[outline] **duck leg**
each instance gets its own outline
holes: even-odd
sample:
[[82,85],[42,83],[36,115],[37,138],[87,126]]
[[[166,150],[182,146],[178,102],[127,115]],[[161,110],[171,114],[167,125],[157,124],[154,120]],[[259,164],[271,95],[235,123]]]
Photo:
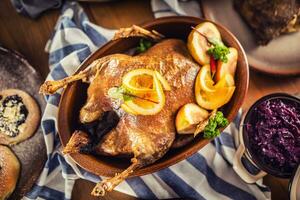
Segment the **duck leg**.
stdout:
[[104,180],[96,185],[91,193],[92,195],[97,196],[104,196],[106,192],[112,191],[113,189],[123,181],[130,175],[132,174],[134,170],[141,167],[141,162],[140,164],[139,160],[134,157],[134,158],[131,159],[132,164],[125,170],[119,174],[116,174],[114,177]]
[[54,94],[58,89],[62,88],[70,83],[74,82],[78,80],[80,80],[86,77],[87,77],[88,74],[83,72],[72,76],[64,78],[65,79],[54,81],[47,81],[43,84],[42,84],[40,88],[39,93],[46,94]]
[[113,57],[115,55],[109,55],[111,56],[106,56],[102,58],[98,59],[93,62],[84,70],[78,73],[60,80],[50,81],[46,81],[42,84],[40,88],[39,93],[46,94],[53,94],[59,89],[73,82],[80,80],[82,80],[86,82],[91,82],[96,75],[101,71],[102,67],[106,65]]

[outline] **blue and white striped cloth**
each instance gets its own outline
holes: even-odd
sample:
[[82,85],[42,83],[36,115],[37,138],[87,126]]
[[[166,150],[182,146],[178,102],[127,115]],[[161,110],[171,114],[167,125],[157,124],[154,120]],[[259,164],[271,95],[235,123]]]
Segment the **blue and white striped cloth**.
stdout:
[[[192,156],[181,162],[158,172],[140,177],[130,178],[125,181],[115,188],[117,190],[139,198],[150,199],[155,199],[183,197],[197,199],[236,199],[241,200],[264,199],[270,199],[270,190],[260,183],[254,184],[247,184],[241,180],[232,168],[232,159],[236,148],[235,140],[233,136],[237,134],[237,129],[239,125],[240,113],[233,123],[216,139],[198,152]],[[46,47],[46,51],[49,52],[49,63],[51,71],[46,80],[57,80],[73,74],[83,60],[112,37],[114,30],[105,29],[90,22],[79,4],[74,2],[70,3],[69,2],[64,5],[53,34]],[[38,181],[31,191],[23,198],[24,200],[35,199],[71,199],[72,188],[76,179],[81,178],[94,182],[98,182],[104,177],[99,177],[87,172],[75,164],[70,157],[62,155],[61,150],[61,146],[57,132],[57,121],[58,105],[60,98],[60,92],[51,96],[46,96],[47,104],[41,123],[47,148],[48,158],[43,171]],[[152,0],[151,5],[156,17],[171,15],[188,15],[201,16],[200,8],[197,1],[164,0],[166,1]]]

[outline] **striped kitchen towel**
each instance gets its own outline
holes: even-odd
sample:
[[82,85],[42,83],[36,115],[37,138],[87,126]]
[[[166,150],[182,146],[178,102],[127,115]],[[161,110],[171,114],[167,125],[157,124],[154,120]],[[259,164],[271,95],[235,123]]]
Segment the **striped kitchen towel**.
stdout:
[[[245,184],[240,178],[232,169],[232,160],[236,147],[233,135],[237,135],[240,117],[240,113],[232,124],[216,139],[198,152],[192,156],[170,167],[149,175],[128,179],[115,188],[117,190],[144,199],[155,199],[184,197],[194,199],[236,199],[241,200],[264,199],[270,199],[270,193],[268,189],[260,183],[254,184]],[[79,4],[74,2],[66,2],[62,8],[62,12],[59,18],[53,34],[46,47],[46,51],[49,52],[49,57],[50,73],[46,80],[57,80],[73,74],[84,59],[112,37],[114,30],[109,30],[96,25],[90,22]],[[45,96],[47,104],[41,123],[47,148],[48,158],[43,171],[32,191],[28,193],[24,199],[71,199],[72,188],[76,179],[81,178],[94,182],[98,182],[104,177],[99,177],[87,172],[75,164],[70,157],[62,155],[61,150],[61,146],[57,132],[57,121],[58,105],[61,95],[61,91],[51,96]],[[189,15],[200,16],[200,9],[197,1],[169,0],[162,1],[156,0],[152,0],[151,4],[156,17],[171,15]]]

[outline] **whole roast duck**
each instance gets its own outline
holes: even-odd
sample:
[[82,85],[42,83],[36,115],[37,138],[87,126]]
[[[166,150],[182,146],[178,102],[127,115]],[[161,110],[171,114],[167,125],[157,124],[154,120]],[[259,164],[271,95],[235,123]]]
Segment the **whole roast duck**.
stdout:
[[[132,161],[132,165],[127,169],[113,178],[106,180],[97,185],[93,192],[95,196],[111,190],[128,176],[136,169],[154,162],[163,156],[170,148],[175,138],[174,115],[180,107],[187,103],[194,102],[193,87],[195,78],[200,67],[191,57],[184,42],[177,39],[165,39],[153,46],[144,53],[135,56],[131,56],[123,54],[113,54],[99,59],[95,61],[85,70],[75,75],[59,81],[51,82],[46,82],[41,88],[41,93],[51,93],[71,82],[84,79],[90,83],[87,100],[80,112],[80,122],[84,124],[97,120],[103,116],[113,118],[113,114],[109,114],[104,115],[105,112],[114,111],[119,117],[119,121],[116,126],[109,131],[99,142],[95,149],[98,154],[109,155],[115,156],[120,154],[133,155]],[[108,90],[113,87],[121,84],[123,76],[129,71],[140,68],[153,69],[158,71],[165,77],[172,88],[170,92],[166,92],[166,103],[162,111],[155,115],[146,116],[129,114],[120,109],[120,105],[117,100],[108,96]],[[64,152],[69,153],[79,151],[77,143],[84,147],[89,141],[88,134],[76,130]]]
[[[83,124],[88,125],[96,121],[100,121],[97,128],[96,134],[92,135],[86,131],[76,130],[72,135],[67,145],[64,150],[64,153],[94,153],[102,155],[115,156],[131,156],[131,165],[121,173],[116,175],[97,184],[91,194],[98,196],[104,195],[106,191],[111,191],[117,185],[131,174],[134,170],[153,163],[165,155],[172,145],[178,146],[178,138],[174,144],[176,134],[175,119],[178,110],[184,105],[195,102],[194,85],[196,77],[200,69],[200,65],[194,61],[190,54],[184,41],[177,39],[166,39],[160,34],[155,31],[149,31],[136,26],[129,28],[121,29],[116,34],[114,39],[136,36],[150,38],[157,43],[146,51],[134,56],[123,54],[113,54],[97,59],[84,70],[74,75],[58,81],[47,81],[40,87],[40,92],[46,94],[51,94],[70,83],[80,80],[90,83],[87,93],[87,99],[85,105],[80,109],[79,121]],[[122,78],[129,73],[139,69],[148,70],[153,70],[163,78],[167,84],[164,93],[163,101],[164,105],[159,111],[154,114],[146,115],[142,112],[136,115],[127,107],[124,107],[121,100],[110,95],[112,89],[122,85]],[[162,89],[155,78],[151,87]],[[140,97],[135,100],[146,101]],[[146,75],[143,75],[144,79],[148,79]]]

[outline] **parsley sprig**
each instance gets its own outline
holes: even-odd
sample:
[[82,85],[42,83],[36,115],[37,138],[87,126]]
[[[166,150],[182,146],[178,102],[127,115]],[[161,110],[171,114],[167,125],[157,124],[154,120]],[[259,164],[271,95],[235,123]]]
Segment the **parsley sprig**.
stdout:
[[152,46],[152,45],[151,41],[147,40],[143,38],[141,40],[140,38],[139,45],[136,49],[138,53],[142,53],[144,52]]
[[210,38],[203,34],[194,27],[191,28],[194,30],[200,35],[205,38],[207,42],[207,43],[212,47],[208,49],[207,53],[212,56],[213,56],[214,60],[220,60],[225,63],[229,62],[228,61],[227,55],[230,53],[229,48],[225,46],[223,42],[219,39],[214,38]]
[[228,61],[227,55],[230,53],[229,48],[224,45],[222,41],[213,40],[209,40],[212,45],[212,47],[207,50],[207,53],[212,56],[213,56],[215,60],[220,60],[225,63],[229,62]]
[[220,135],[220,131],[219,129],[228,125],[229,122],[228,121],[224,116],[222,112],[218,111],[215,115],[215,116],[209,119],[209,123],[205,126],[204,131],[204,138],[209,139],[211,139]]

